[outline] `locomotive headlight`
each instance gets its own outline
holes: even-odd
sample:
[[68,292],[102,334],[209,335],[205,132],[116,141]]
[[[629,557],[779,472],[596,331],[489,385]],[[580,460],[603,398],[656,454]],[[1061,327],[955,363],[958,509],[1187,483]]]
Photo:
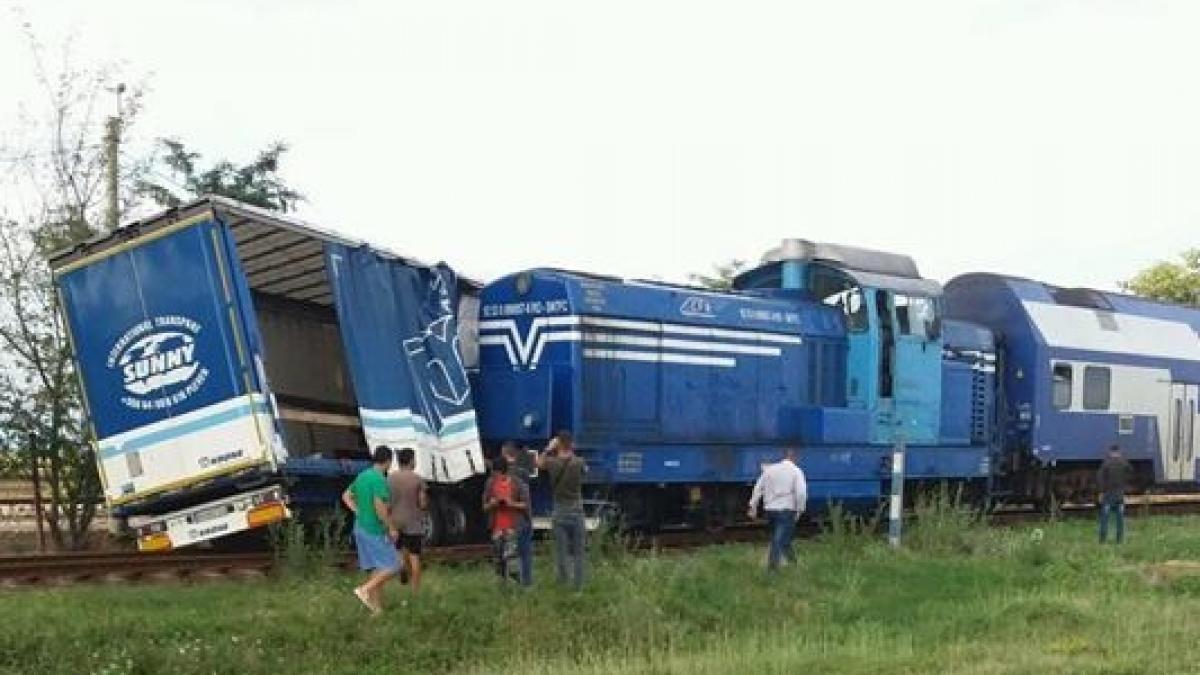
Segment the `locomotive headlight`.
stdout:
[[522,424],[524,428],[528,429],[532,429],[536,422],[536,418],[534,414],[530,413],[526,413],[522,419]]
[[528,272],[524,272],[517,275],[515,282],[516,290],[518,295],[524,295],[528,293],[531,288],[532,282],[531,276]]

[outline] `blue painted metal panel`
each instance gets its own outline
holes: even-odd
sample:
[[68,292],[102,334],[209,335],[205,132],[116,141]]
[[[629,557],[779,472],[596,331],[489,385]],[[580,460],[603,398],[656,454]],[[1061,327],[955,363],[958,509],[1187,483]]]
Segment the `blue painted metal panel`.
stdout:
[[804,445],[847,444],[865,444],[869,443],[870,415],[868,411],[855,408],[844,408],[805,406],[790,412],[789,416],[794,418],[798,427],[798,436]]
[[895,411],[894,427],[903,432],[905,440],[918,443],[932,443],[937,441],[939,432],[940,406],[942,398],[942,344],[940,339],[927,339],[918,335],[898,334],[896,338],[896,378],[894,395]]
[[971,365],[964,363],[946,362],[943,367],[942,399],[940,437],[944,443],[967,444],[971,442],[971,417],[972,407],[971,392],[974,375]]
[[[480,383],[483,434],[490,440],[544,440],[550,430],[571,429],[582,439],[621,442],[731,442],[750,439],[796,442],[796,422],[788,412],[814,401],[843,403],[844,344],[841,316],[832,309],[806,301],[780,300],[585,277],[548,270],[500,279],[482,293]],[[550,423],[542,423],[549,409]]]
[[[777,446],[739,446],[637,445],[619,447],[607,446],[578,448],[590,467],[585,481],[591,484],[752,483],[759,475],[762,463],[777,460],[782,449]],[[846,445],[842,446],[802,447],[798,461],[809,481],[866,480],[883,481],[889,479],[891,447]],[[907,449],[908,479],[954,478],[983,479],[988,477],[990,469],[988,448],[979,446],[912,446]]]

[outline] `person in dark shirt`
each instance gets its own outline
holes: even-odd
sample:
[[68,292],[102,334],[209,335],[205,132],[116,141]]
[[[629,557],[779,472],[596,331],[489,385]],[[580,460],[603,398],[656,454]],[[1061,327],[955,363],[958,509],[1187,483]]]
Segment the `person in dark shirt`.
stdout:
[[1102,545],[1107,540],[1109,520],[1115,521],[1115,542],[1121,544],[1124,536],[1124,498],[1133,474],[1132,466],[1122,455],[1120,448],[1113,444],[1108,451],[1107,457],[1102,463],[1097,474],[1097,484],[1100,495],[1099,504],[1099,540]]
[[553,498],[552,520],[556,547],[556,570],[559,583],[570,583],[575,590],[581,590],[584,582],[584,567],[586,528],[581,492],[582,479],[586,471],[586,462],[576,454],[571,433],[561,430],[537,459],[538,467],[547,473]]

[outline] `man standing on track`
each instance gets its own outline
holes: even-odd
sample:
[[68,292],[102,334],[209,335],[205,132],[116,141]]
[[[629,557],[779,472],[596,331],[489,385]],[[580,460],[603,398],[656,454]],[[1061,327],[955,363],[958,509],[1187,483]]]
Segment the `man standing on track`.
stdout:
[[792,542],[796,522],[805,509],[807,498],[807,488],[804,473],[795,463],[796,451],[788,448],[778,463],[765,465],[754,487],[748,507],[748,514],[751,519],[757,518],[758,501],[762,501],[767,520],[771,528],[771,534],[767,568],[772,571],[778,568],[783,557],[790,562],[795,562]]
[[1117,544],[1122,543],[1124,535],[1124,498],[1133,474],[1132,466],[1122,455],[1120,448],[1114,444],[1109,449],[1107,457],[1102,463],[1097,474],[1097,485],[1100,493],[1099,514],[1099,543],[1104,544],[1107,539],[1109,519],[1115,520],[1115,540]]
[[389,519],[392,529],[399,533],[397,542],[401,551],[413,594],[419,591],[421,576],[421,557],[424,534],[424,520],[428,505],[428,496],[425,481],[415,472],[415,458],[413,449],[405,446],[397,454],[399,468],[389,476],[387,481],[390,495]]
[[392,449],[381,445],[376,448],[372,456],[373,466],[364,469],[342,495],[342,502],[354,515],[354,537],[360,569],[371,572],[367,581],[354,589],[355,596],[376,616],[382,612],[381,590],[385,582],[398,572],[398,559],[393,541],[398,534],[387,526],[389,493],[386,474],[392,459]]
[[586,529],[581,492],[582,479],[586,469],[586,462],[575,454],[572,436],[568,431],[560,431],[537,459],[538,467],[547,472],[553,498],[552,522],[556,545],[556,566],[558,582],[564,584],[570,582],[575,590],[581,590],[584,582],[584,564]]

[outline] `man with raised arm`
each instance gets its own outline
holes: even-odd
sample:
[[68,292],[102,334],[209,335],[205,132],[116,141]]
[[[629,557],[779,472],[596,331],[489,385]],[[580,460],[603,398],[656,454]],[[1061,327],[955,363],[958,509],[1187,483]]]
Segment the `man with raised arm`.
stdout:
[[556,570],[559,583],[570,583],[575,590],[581,590],[584,582],[584,565],[586,530],[581,492],[582,480],[587,467],[585,461],[576,455],[572,437],[569,431],[559,431],[536,461],[539,468],[547,473],[553,499],[552,519],[556,548]]

